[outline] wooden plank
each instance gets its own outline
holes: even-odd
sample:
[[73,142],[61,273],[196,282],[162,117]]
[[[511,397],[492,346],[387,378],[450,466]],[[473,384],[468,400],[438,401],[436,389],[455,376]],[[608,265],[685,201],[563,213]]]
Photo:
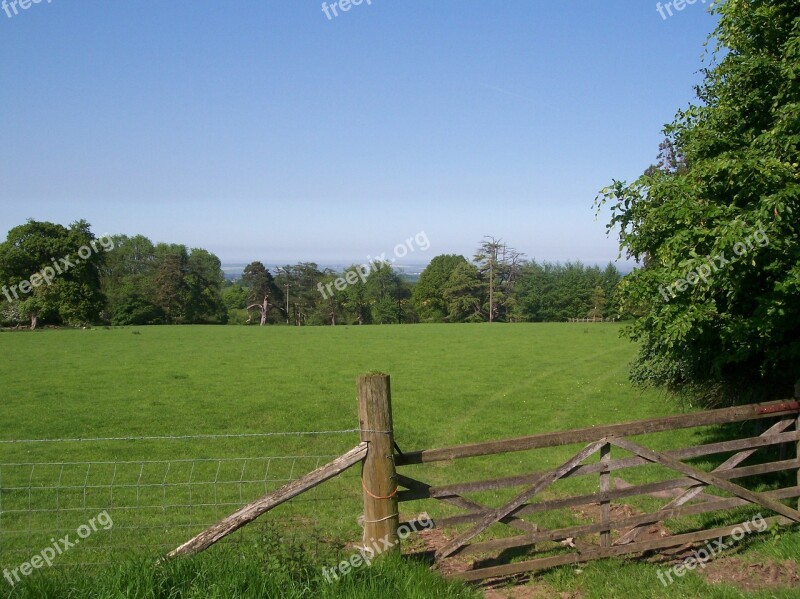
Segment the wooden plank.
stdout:
[[[466,498],[458,496],[439,498],[442,502],[467,510],[476,510],[485,513],[491,511],[487,506]],[[510,515],[499,520],[499,522],[514,528],[528,532],[538,532],[538,527],[534,524],[529,523],[516,516]]]
[[[750,449],[738,452],[714,469],[713,473],[723,472],[734,468],[756,453],[757,449]],[[680,506],[692,500],[702,493],[706,486],[705,483],[691,487],[665,505],[664,509]],[[615,544],[623,544],[633,542],[643,531],[650,524],[643,524],[627,532],[618,539]],[[793,424],[793,419],[786,419],[776,423],[761,435],[762,437],[783,432]]]
[[[610,519],[610,501],[608,498],[608,494],[611,489],[611,476],[610,472],[607,468],[600,473],[600,493],[606,495],[600,502],[600,516],[602,524],[607,525]],[[600,451],[600,463],[607,466],[610,461],[611,451],[611,444],[605,443]],[[603,529],[600,534],[600,547],[611,547],[611,536],[610,529]]]
[[[528,522],[510,514],[497,522],[505,524],[512,528],[531,534],[540,532],[544,532],[548,529],[541,529],[537,524]],[[487,507],[470,499],[457,496],[450,498],[439,498],[443,501],[464,509],[473,509],[485,512],[489,511]],[[594,546],[579,540],[574,540],[574,545],[580,549],[593,547]],[[427,526],[430,529],[430,520]],[[411,529],[416,531],[419,527]]]
[[[483,513],[487,513],[491,510],[484,505],[458,495],[437,497],[441,501],[462,509],[470,509],[479,511]],[[527,522],[516,516],[510,515],[499,521],[519,530],[534,532],[538,531],[538,526]],[[398,474],[398,484],[410,489],[423,490],[430,485],[428,485],[417,480]]]
[[293,481],[249,504],[212,526],[166,555],[168,559],[200,552],[277,506],[338,475],[364,459],[368,451],[368,443],[362,442],[357,446],[331,462]]
[[535,435],[497,441],[482,442],[444,448],[432,449],[405,453],[396,457],[397,466],[424,463],[470,457],[589,442],[608,436],[628,436],[709,425],[737,422],[777,416],[795,415],[800,413],[800,402],[791,400],[754,404],[646,420],[593,427],[567,431]]
[[[716,501],[661,510],[657,512],[632,516],[618,520],[614,520],[607,524],[601,522],[579,525],[533,533],[527,533],[511,537],[489,540],[465,545],[460,553],[464,555],[478,553],[494,553],[498,551],[526,546],[551,541],[556,541],[599,533],[606,529],[615,530],[625,529],[653,519],[663,521],[680,517],[697,515],[736,508],[747,505],[751,502],[741,498],[722,498]],[[793,487],[770,492],[766,494],[772,499],[785,499],[800,496],[800,487]]]
[[516,496],[512,501],[483,517],[474,527],[458,536],[436,551],[437,560],[449,556],[470,540],[499,520],[509,515],[531,498],[573,469],[585,459],[595,453],[607,442],[604,438],[587,446],[569,460],[536,482],[533,486]]
[[[474,581],[489,578],[503,577],[550,568],[562,565],[580,563],[597,559],[612,557],[628,554],[635,554],[687,544],[705,540],[729,536],[746,523],[678,535],[607,548],[600,548],[592,551],[578,552],[503,565],[450,574],[449,577],[466,581]],[[781,517],[772,517],[765,519],[767,526],[792,524],[789,519]]]
[[[794,396],[796,399],[800,399],[800,379],[795,383]],[[799,438],[796,444],[796,459],[800,465],[800,440]],[[795,420],[795,431],[800,434],[800,413]],[[799,486],[800,484],[800,467],[798,467],[797,476],[797,480]],[[797,504],[797,509],[800,510],[800,498]]]
[[[499,522],[526,533],[535,533],[544,532],[548,529],[541,529],[537,524],[528,522],[516,516],[510,515],[499,520]],[[463,509],[471,509],[479,511],[485,514],[493,511],[485,506],[469,499],[458,496],[447,498],[438,498],[442,501]],[[583,548],[593,547],[592,545],[576,540],[574,542],[576,547]],[[427,525],[430,529],[430,520]],[[419,527],[411,529],[416,531]],[[421,527],[426,528],[426,525]]]
[[[692,479],[687,479],[689,482],[681,487],[667,490],[660,490],[647,493],[648,496],[660,499],[665,499],[672,500],[684,493],[686,486],[690,486],[697,483]],[[628,483],[620,477],[615,477],[614,480],[615,485],[620,488],[631,488],[635,485]],[[699,493],[692,499],[700,501],[706,501],[715,500],[714,496],[703,493]]]
[[[688,482],[681,487],[672,489],[664,489],[647,493],[642,493],[657,499],[667,499],[672,500],[681,495],[686,491],[686,487],[693,485],[698,482],[693,479],[686,479]],[[620,476],[614,476],[614,484],[621,489],[630,489],[635,487]],[[694,497],[695,501],[713,501],[716,497],[704,493],[700,493]]]
[[611,437],[608,441],[616,446],[636,454],[655,463],[659,463],[700,481],[716,487],[771,510],[796,522],[800,522],[800,512],[762,494],[756,493],[718,476],[698,469],[694,467],[649,449],[631,441],[624,439]]
[[[800,441],[800,434],[796,431],[767,436],[739,439],[692,447],[663,451],[665,455],[679,459],[687,459],[745,449],[757,448],[796,441]],[[454,484],[438,487],[428,487],[429,492],[422,493],[419,489],[409,491],[401,500],[407,501],[419,499],[434,498],[440,495],[452,495],[532,484],[550,471],[543,471],[528,474],[481,481]],[[610,472],[650,463],[649,461],[637,456],[633,456],[612,461],[607,465]],[[564,477],[584,476],[598,473],[605,468],[602,464],[597,463],[579,466]]]
[[[763,437],[758,437],[721,442],[707,445],[661,452],[665,455],[679,459],[688,459],[756,447],[765,447],[800,439],[800,433],[794,431]],[[609,466],[610,470],[614,471],[649,464],[650,462],[638,456],[633,456],[617,460],[613,460]],[[580,475],[597,473],[601,470],[601,464],[590,464],[581,467],[574,472],[569,474],[570,477]],[[708,450],[713,445],[713,451]]]
[[[604,499],[612,500],[641,495],[647,495],[669,489],[684,488],[698,482],[691,478],[681,478],[614,489],[608,493],[607,497],[601,493],[595,493],[564,498],[547,500],[521,506],[514,514],[521,516],[541,512],[593,504],[597,504]],[[795,459],[782,462],[775,462],[739,468],[720,473],[719,476],[730,479],[740,478],[796,469],[799,464]],[[488,513],[484,511],[442,518],[435,520],[435,527],[440,528],[466,524],[477,521]],[[707,501],[713,501],[720,498],[708,495]]]
[[[487,514],[492,510],[481,504],[470,499],[459,496],[453,496],[451,497],[438,497],[437,500],[466,509],[472,509],[483,514]],[[542,530],[536,523],[530,523],[515,516],[509,515],[499,521],[519,530],[532,533],[538,532]],[[410,489],[417,489],[429,486],[420,481],[398,474],[398,483]],[[429,518],[424,522],[416,521],[401,523],[401,527],[404,523],[409,530],[417,530],[421,528],[430,528],[432,521],[434,529],[436,525],[434,521]],[[591,545],[577,541],[576,546],[583,548],[593,547]]]

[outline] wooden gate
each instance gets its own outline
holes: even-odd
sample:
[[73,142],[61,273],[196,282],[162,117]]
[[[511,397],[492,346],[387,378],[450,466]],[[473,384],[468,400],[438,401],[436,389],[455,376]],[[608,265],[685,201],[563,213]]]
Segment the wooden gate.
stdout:
[[[395,454],[395,465],[406,470],[412,465],[586,443],[569,459],[547,471],[522,473],[518,476],[432,486],[399,471],[395,480],[402,489],[397,496],[399,503],[431,498],[465,511],[461,514],[439,518],[432,516],[426,525],[453,531],[453,537],[436,551],[437,562],[456,555],[495,555],[511,548],[529,548],[533,560],[481,567],[452,575],[467,580],[511,575],[602,558],[660,550],[731,535],[745,524],[704,529],[656,538],[641,539],[642,533],[654,525],[674,518],[717,512],[754,504],[774,515],[764,520],[768,524],[788,524],[800,522],[800,512],[783,501],[800,497],[800,435],[798,431],[800,404],[796,399],[728,408],[683,415],[407,453]],[[647,441],[632,441],[630,437],[666,431],[774,418],[762,435],[663,451],[647,448]],[[536,523],[549,511],[595,505],[599,515],[596,522],[548,530]],[[558,480],[597,474],[600,480],[595,493],[544,499],[539,495]],[[789,470],[798,471],[797,484],[758,493],[741,485],[741,479]],[[632,485],[611,474],[647,464],[657,464],[667,469],[672,477],[656,482]],[[669,500],[655,511],[636,515],[613,509],[617,501],[639,495]],[[798,448],[795,457],[747,466],[740,465],[761,449],[788,443]],[[522,488],[512,500],[493,508],[468,498],[467,494],[506,488]],[[712,471],[705,471],[682,460],[734,452]],[[518,535],[475,541],[497,523],[513,528]],[[725,492],[727,496],[706,494],[710,487]],[[612,451],[624,450],[625,456],[612,459]],[[412,521],[407,527],[417,530]]]
[[[526,561],[477,567],[453,575],[466,580],[505,576],[608,557],[657,551],[730,535],[750,524],[744,523],[648,538],[643,533],[655,524],[681,517],[728,511],[745,506],[756,506],[774,515],[763,520],[767,525],[800,523],[800,512],[785,502],[800,497],[800,401],[790,400],[748,405],[676,416],[405,453],[400,451],[394,439],[389,376],[375,372],[358,378],[360,443],[345,455],[247,505],[169,553],[168,558],[200,552],[284,502],[361,463],[362,469],[365,545],[379,541],[390,553],[399,551],[400,541],[411,531],[435,528],[452,530],[451,538],[439,547],[435,554],[439,563],[455,555],[494,555],[509,549],[524,548],[533,554]],[[524,472],[516,476],[433,486],[407,474],[416,465],[565,446],[584,445],[570,458],[545,471]],[[764,431],[757,436],[656,451],[638,437],[669,431],[761,420]],[[399,503],[434,499],[464,512],[439,518],[429,516],[410,522],[399,522]],[[597,510],[596,522],[548,529],[541,525],[544,517],[556,511],[589,506]],[[542,497],[542,493],[559,480],[598,474],[599,484],[591,493]],[[631,484],[611,474],[649,464],[663,467],[667,476],[653,482]],[[791,471],[791,485],[758,492],[742,485],[743,479]],[[512,499],[495,508],[470,498],[469,494],[515,488],[522,488]],[[622,500],[645,496],[667,501],[652,512],[635,514],[621,510]],[[709,472],[683,460],[733,453]],[[753,454],[780,445],[780,457],[750,465],[743,465]],[[495,530],[500,523],[521,534],[476,540]],[[787,443],[793,447],[794,458],[785,458]],[[713,488],[727,495],[706,493]]]

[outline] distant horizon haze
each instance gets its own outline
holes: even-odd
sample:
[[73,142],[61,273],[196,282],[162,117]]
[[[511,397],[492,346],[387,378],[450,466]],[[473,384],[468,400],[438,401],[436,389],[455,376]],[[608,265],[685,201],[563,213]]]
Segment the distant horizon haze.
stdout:
[[614,180],[633,180],[656,162],[664,126],[695,97],[695,87],[702,79],[704,44],[718,19],[698,4],[664,21],[652,3],[630,0],[615,2],[505,0],[501,3],[410,0],[406,2],[373,2],[328,18],[317,2],[146,2],[43,2],[10,18],[0,17],[0,53],[7,58],[0,69],[0,100],[7,109],[0,126],[6,157],[0,164],[0,234],[31,219],[67,224],[85,218],[96,233],[142,234],[152,240],[208,249],[225,262],[248,262],[266,255],[270,262],[364,262],[423,230],[432,244],[423,261],[444,253],[471,257],[485,235],[493,235],[536,261],[606,263],[618,255],[618,236],[606,234],[607,210],[596,216],[592,204],[599,191]]

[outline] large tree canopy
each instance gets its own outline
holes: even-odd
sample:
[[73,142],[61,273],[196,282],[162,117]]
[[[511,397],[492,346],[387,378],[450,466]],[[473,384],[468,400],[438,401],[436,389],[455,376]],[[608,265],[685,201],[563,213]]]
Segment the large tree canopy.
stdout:
[[86,221],[81,220],[66,227],[53,223],[30,220],[26,223],[9,231],[6,242],[0,243],[0,280],[3,286],[0,301],[4,306],[3,311],[14,320],[30,319],[31,328],[35,328],[40,317],[53,321],[80,324],[89,322],[97,318],[105,303],[105,299],[100,289],[100,269],[109,246],[99,244]]
[[632,183],[616,181],[601,193],[597,203],[611,202],[611,228],[617,227],[622,249],[644,265],[621,282],[622,311],[636,320],[626,333],[642,345],[631,375],[639,383],[659,385],[709,403],[747,401],[789,395],[800,374],[800,83],[800,14],[797,0],[728,0],[715,8],[721,18],[713,37],[717,43],[714,60],[698,90],[699,103],[679,112],[674,122],[666,127],[661,162]]
[[0,243],[0,323],[18,324],[29,318],[33,329],[38,321],[60,324],[84,324],[92,322],[108,322],[117,325],[172,323],[223,323],[227,321],[227,312],[221,296],[223,277],[219,258],[203,249],[188,249],[182,245],[161,243],[154,246],[149,239],[139,235],[130,237],[124,235],[95,237],[84,220],[68,226],[32,220],[9,231],[6,242]]
[[413,290],[413,298],[418,310],[420,319],[424,322],[444,322],[448,314],[448,307],[445,292],[449,280],[457,266],[468,263],[465,257],[458,255],[449,255],[445,254],[434,257],[422,273]]

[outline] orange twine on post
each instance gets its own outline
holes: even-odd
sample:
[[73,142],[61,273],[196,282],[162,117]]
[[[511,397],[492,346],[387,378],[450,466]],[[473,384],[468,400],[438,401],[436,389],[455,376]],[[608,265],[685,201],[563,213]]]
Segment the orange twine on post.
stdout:
[[396,486],[395,490],[391,494],[387,496],[378,496],[374,494],[367,488],[362,476],[361,481],[362,487],[367,494],[374,499],[379,500],[384,500],[393,498],[398,492],[400,486]]

